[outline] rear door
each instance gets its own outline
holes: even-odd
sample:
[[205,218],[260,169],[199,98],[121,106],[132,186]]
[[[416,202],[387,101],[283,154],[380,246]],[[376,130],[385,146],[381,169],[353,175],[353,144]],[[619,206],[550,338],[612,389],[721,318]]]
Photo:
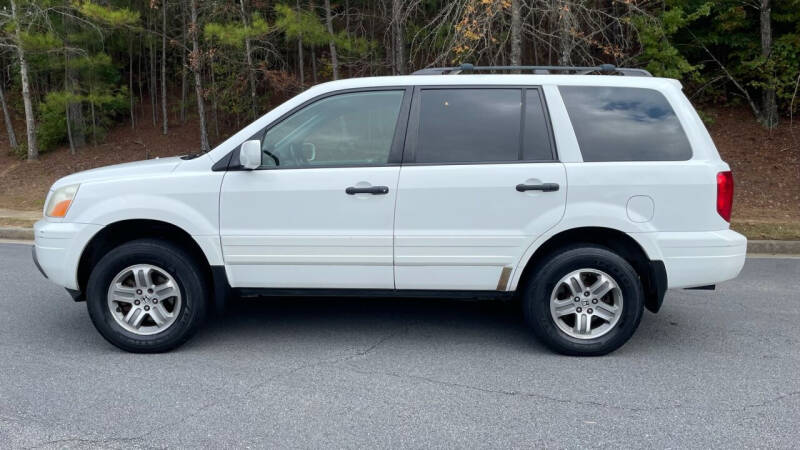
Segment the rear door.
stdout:
[[513,268],[533,240],[558,223],[564,213],[567,187],[564,167],[557,159],[543,96],[538,88],[481,86],[477,87],[418,87],[415,91],[403,165],[400,175],[395,220],[395,282],[397,289],[505,290]]

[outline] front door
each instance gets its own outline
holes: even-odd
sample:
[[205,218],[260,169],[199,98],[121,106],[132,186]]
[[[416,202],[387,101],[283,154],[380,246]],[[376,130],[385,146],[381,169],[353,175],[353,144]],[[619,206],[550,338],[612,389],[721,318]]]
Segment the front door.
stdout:
[[252,171],[229,171],[223,181],[220,202],[220,233],[227,273],[232,287],[275,288],[394,288],[393,269],[393,223],[400,159],[410,94],[403,88],[338,93],[311,101],[268,127],[262,135],[262,167]]

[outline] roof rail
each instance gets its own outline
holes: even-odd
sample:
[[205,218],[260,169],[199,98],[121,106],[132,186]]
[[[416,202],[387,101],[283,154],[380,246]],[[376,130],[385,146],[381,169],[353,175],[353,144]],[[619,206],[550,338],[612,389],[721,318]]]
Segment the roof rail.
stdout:
[[465,63],[455,67],[427,68],[413,72],[413,75],[438,75],[470,73],[479,71],[483,72],[506,71],[529,71],[535,74],[564,74],[581,75],[598,73],[601,74],[615,74],[629,76],[641,76],[652,77],[652,74],[646,70],[635,68],[619,68],[609,64],[603,64],[599,66],[591,67],[549,66],[475,66],[471,64]]

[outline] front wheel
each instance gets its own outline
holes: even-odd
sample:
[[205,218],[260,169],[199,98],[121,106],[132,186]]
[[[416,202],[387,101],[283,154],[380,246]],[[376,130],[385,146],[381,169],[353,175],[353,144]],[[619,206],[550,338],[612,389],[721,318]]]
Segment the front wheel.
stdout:
[[640,279],[631,265],[618,255],[605,248],[591,245],[583,245],[569,248],[551,255],[544,260],[526,288],[523,300],[526,320],[540,341],[556,352],[569,355],[592,356],[602,355],[612,352],[629,340],[641,320],[644,304],[644,296]]
[[90,276],[87,287],[87,307],[94,325],[104,338],[117,347],[132,352],[147,353],[168,351],[182,344],[194,334],[204,318],[206,301],[206,283],[192,256],[181,248],[166,241],[151,239],[142,239],[123,244],[111,251],[97,263]]

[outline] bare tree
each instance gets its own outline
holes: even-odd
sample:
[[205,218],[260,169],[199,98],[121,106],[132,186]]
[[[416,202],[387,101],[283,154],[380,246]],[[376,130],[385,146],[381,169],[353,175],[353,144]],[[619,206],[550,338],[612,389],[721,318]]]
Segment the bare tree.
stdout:
[[10,148],[12,149],[16,149],[18,145],[15,132],[13,126],[10,115],[5,96],[3,87],[4,81],[0,77],[0,102],[4,116],[4,120],[8,136]]
[[332,18],[330,0],[325,0],[324,3],[326,19],[326,25],[330,38],[329,44],[330,48],[332,70],[333,74],[333,79],[336,80],[339,78],[339,65],[335,40],[332,22]]
[[181,56],[181,92],[180,115],[181,124],[186,123],[186,108],[187,86],[186,54],[187,43],[186,22],[186,10],[184,2],[182,0],[180,5],[181,9],[182,29],[182,48],[183,50]]
[[511,46],[510,55],[511,65],[515,65],[517,66],[521,65],[521,0],[511,0]]
[[[761,49],[761,55],[765,61],[769,59],[771,54],[772,48],[771,4],[771,0],[761,0],[759,5],[760,19]],[[762,124],[769,128],[774,128],[778,123],[778,114],[776,96],[776,89],[771,79],[768,86],[764,90],[762,94],[761,119]],[[774,74],[768,74],[767,78],[774,78]]]
[[[247,73],[250,87],[251,107],[251,115],[252,119],[255,119],[257,115],[257,97],[256,88],[255,69],[253,63],[251,45],[251,41],[249,35],[245,35],[245,56],[247,67]],[[244,0],[240,0],[240,9],[242,18],[242,22],[245,27],[248,27],[248,23],[246,10]]]
[[407,73],[407,68],[405,52],[404,19],[402,0],[392,0],[392,16],[391,20],[393,40],[394,58],[395,73],[402,75]]
[[190,4],[190,33],[192,41],[192,51],[190,55],[190,59],[191,69],[194,74],[200,129],[201,137],[201,149],[204,153],[210,150],[206,125],[201,69],[202,69],[202,57],[200,49],[198,36],[199,32],[197,0],[189,0]]
[[36,135],[36,126],[34,113],[31,98],[29,74],[28,64],[22,43],[20,19],[16,4],[16,0],[10,0],[12,15],[15,24],[14,31],[15,33],[16,47],[20,68],[20,75],[22,88],[22,92],[26,121],[27,147],[27,160],[33,160],[38,159],[38,149]]
[[162,6],[162,47],[161,70],[161,75],[162,119],[162,132],[165,136],[168,132],[167,101],[166,61],[167,57],[166,50],[166,41],[167,31],[166,27],[167,21],[167,0],[164,0]]
[[[302,31],[298,34],[297,44],[298,58],[298,67],[300,83],[301,86],[304,86],[304,66],[303,43],[303,36]],[[296,0],[296,8],[298,17],[300,17],[301,12],[300,5],[300,1]],[[335,74],[333,79],[336,79]]]

